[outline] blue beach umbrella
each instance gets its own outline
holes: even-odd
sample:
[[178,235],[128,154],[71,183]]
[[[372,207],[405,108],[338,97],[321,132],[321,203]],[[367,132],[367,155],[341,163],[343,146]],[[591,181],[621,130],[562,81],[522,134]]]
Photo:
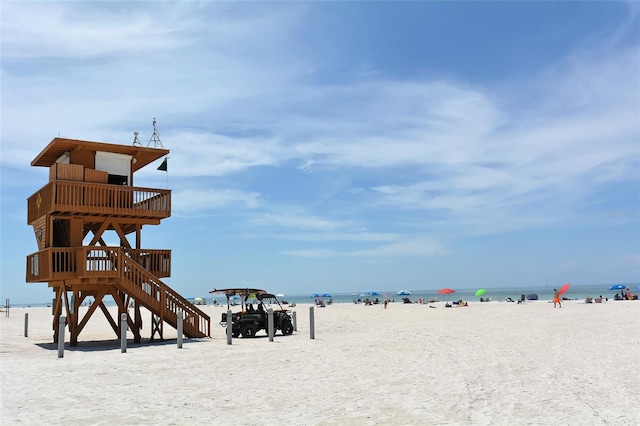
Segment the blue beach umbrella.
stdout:
[[405,296],[410,295],[412,294],[407,290],[401,290],[397,292],[397,295]]
[[332,295],[328,293],[324,293],[320,296],[323,297],[327,297],[331,298],[332,296]]
[[317,293],[312,294],[310,297],[315,298],[322,297],[321,294]]
[[375,296],[379,296],[380,294],[380,293],[376,291],[373,291],[369,292],[369,295]]
[[622,290],[626,289],[626,285],[620,284],[616,284],[609,287],[609,290]]

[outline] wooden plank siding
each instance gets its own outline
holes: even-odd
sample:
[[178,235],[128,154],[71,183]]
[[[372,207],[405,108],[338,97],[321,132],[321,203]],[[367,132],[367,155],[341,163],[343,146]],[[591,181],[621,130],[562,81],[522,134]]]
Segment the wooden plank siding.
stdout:
[[161,219],[170,217],[171,211],[171,191],[167,190],[83,182],[65,181],[56,180],[50,182],[28,198],[28,225],[32,223],[46,213],[63,213],[87,215]]

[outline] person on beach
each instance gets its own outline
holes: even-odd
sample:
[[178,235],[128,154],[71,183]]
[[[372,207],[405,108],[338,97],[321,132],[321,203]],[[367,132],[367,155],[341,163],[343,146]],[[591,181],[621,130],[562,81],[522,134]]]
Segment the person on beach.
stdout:
[[561,303],[559,291],[556,289],[554,289],[554,299],[553,297],[554,308],[556,308],[556,303],[560,309],[561,307]]

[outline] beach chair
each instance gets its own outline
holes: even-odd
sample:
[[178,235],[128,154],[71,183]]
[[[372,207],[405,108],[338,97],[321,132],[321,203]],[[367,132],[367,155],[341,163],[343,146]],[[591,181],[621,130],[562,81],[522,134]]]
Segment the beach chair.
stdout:
[[526,302],[526,296],[525,294],[521,294],[520,300],[516,303],[521,304],[527,303]]

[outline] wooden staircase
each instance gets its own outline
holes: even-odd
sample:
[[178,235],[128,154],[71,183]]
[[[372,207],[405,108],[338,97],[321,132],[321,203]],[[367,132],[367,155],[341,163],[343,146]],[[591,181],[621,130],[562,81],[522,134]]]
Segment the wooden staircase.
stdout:
[[210,317],[180,295],[135,261],[129,255],[123,254],[127,251],[119,249],[114,252],[117,257],[115,264],[122,270],[121,279],[114,285],[120,290],[132,296],[134,300],[157,316],[161,324],[165,322],[177,329],[179,311],[183,313],[183,326],[184,334],[188,337],[197,338],[210,336]]
[[[82,284],[85,293],[91,294],[91,288],[112,287],[114,291],[107,291],[107,293],[119,293],[127,300],[133,300],[140,307],[144,307],[153,314],[153,323],[152,338],[156,331],[162,336],[162,326],[165,322],[177,330],[178,314],[183,313],[183,331],[185,336],[195,338],[210,337],[210,317],[167,285],[156,275],[134,260],[143,250],[138,250],[106,246],[85,246],[74,248],[48,248],[27,256],[27,282],[60,282]],[[153,255],[154,250],[144,251],[145,253]],[[154,252],[165,252],[160,249]]]

